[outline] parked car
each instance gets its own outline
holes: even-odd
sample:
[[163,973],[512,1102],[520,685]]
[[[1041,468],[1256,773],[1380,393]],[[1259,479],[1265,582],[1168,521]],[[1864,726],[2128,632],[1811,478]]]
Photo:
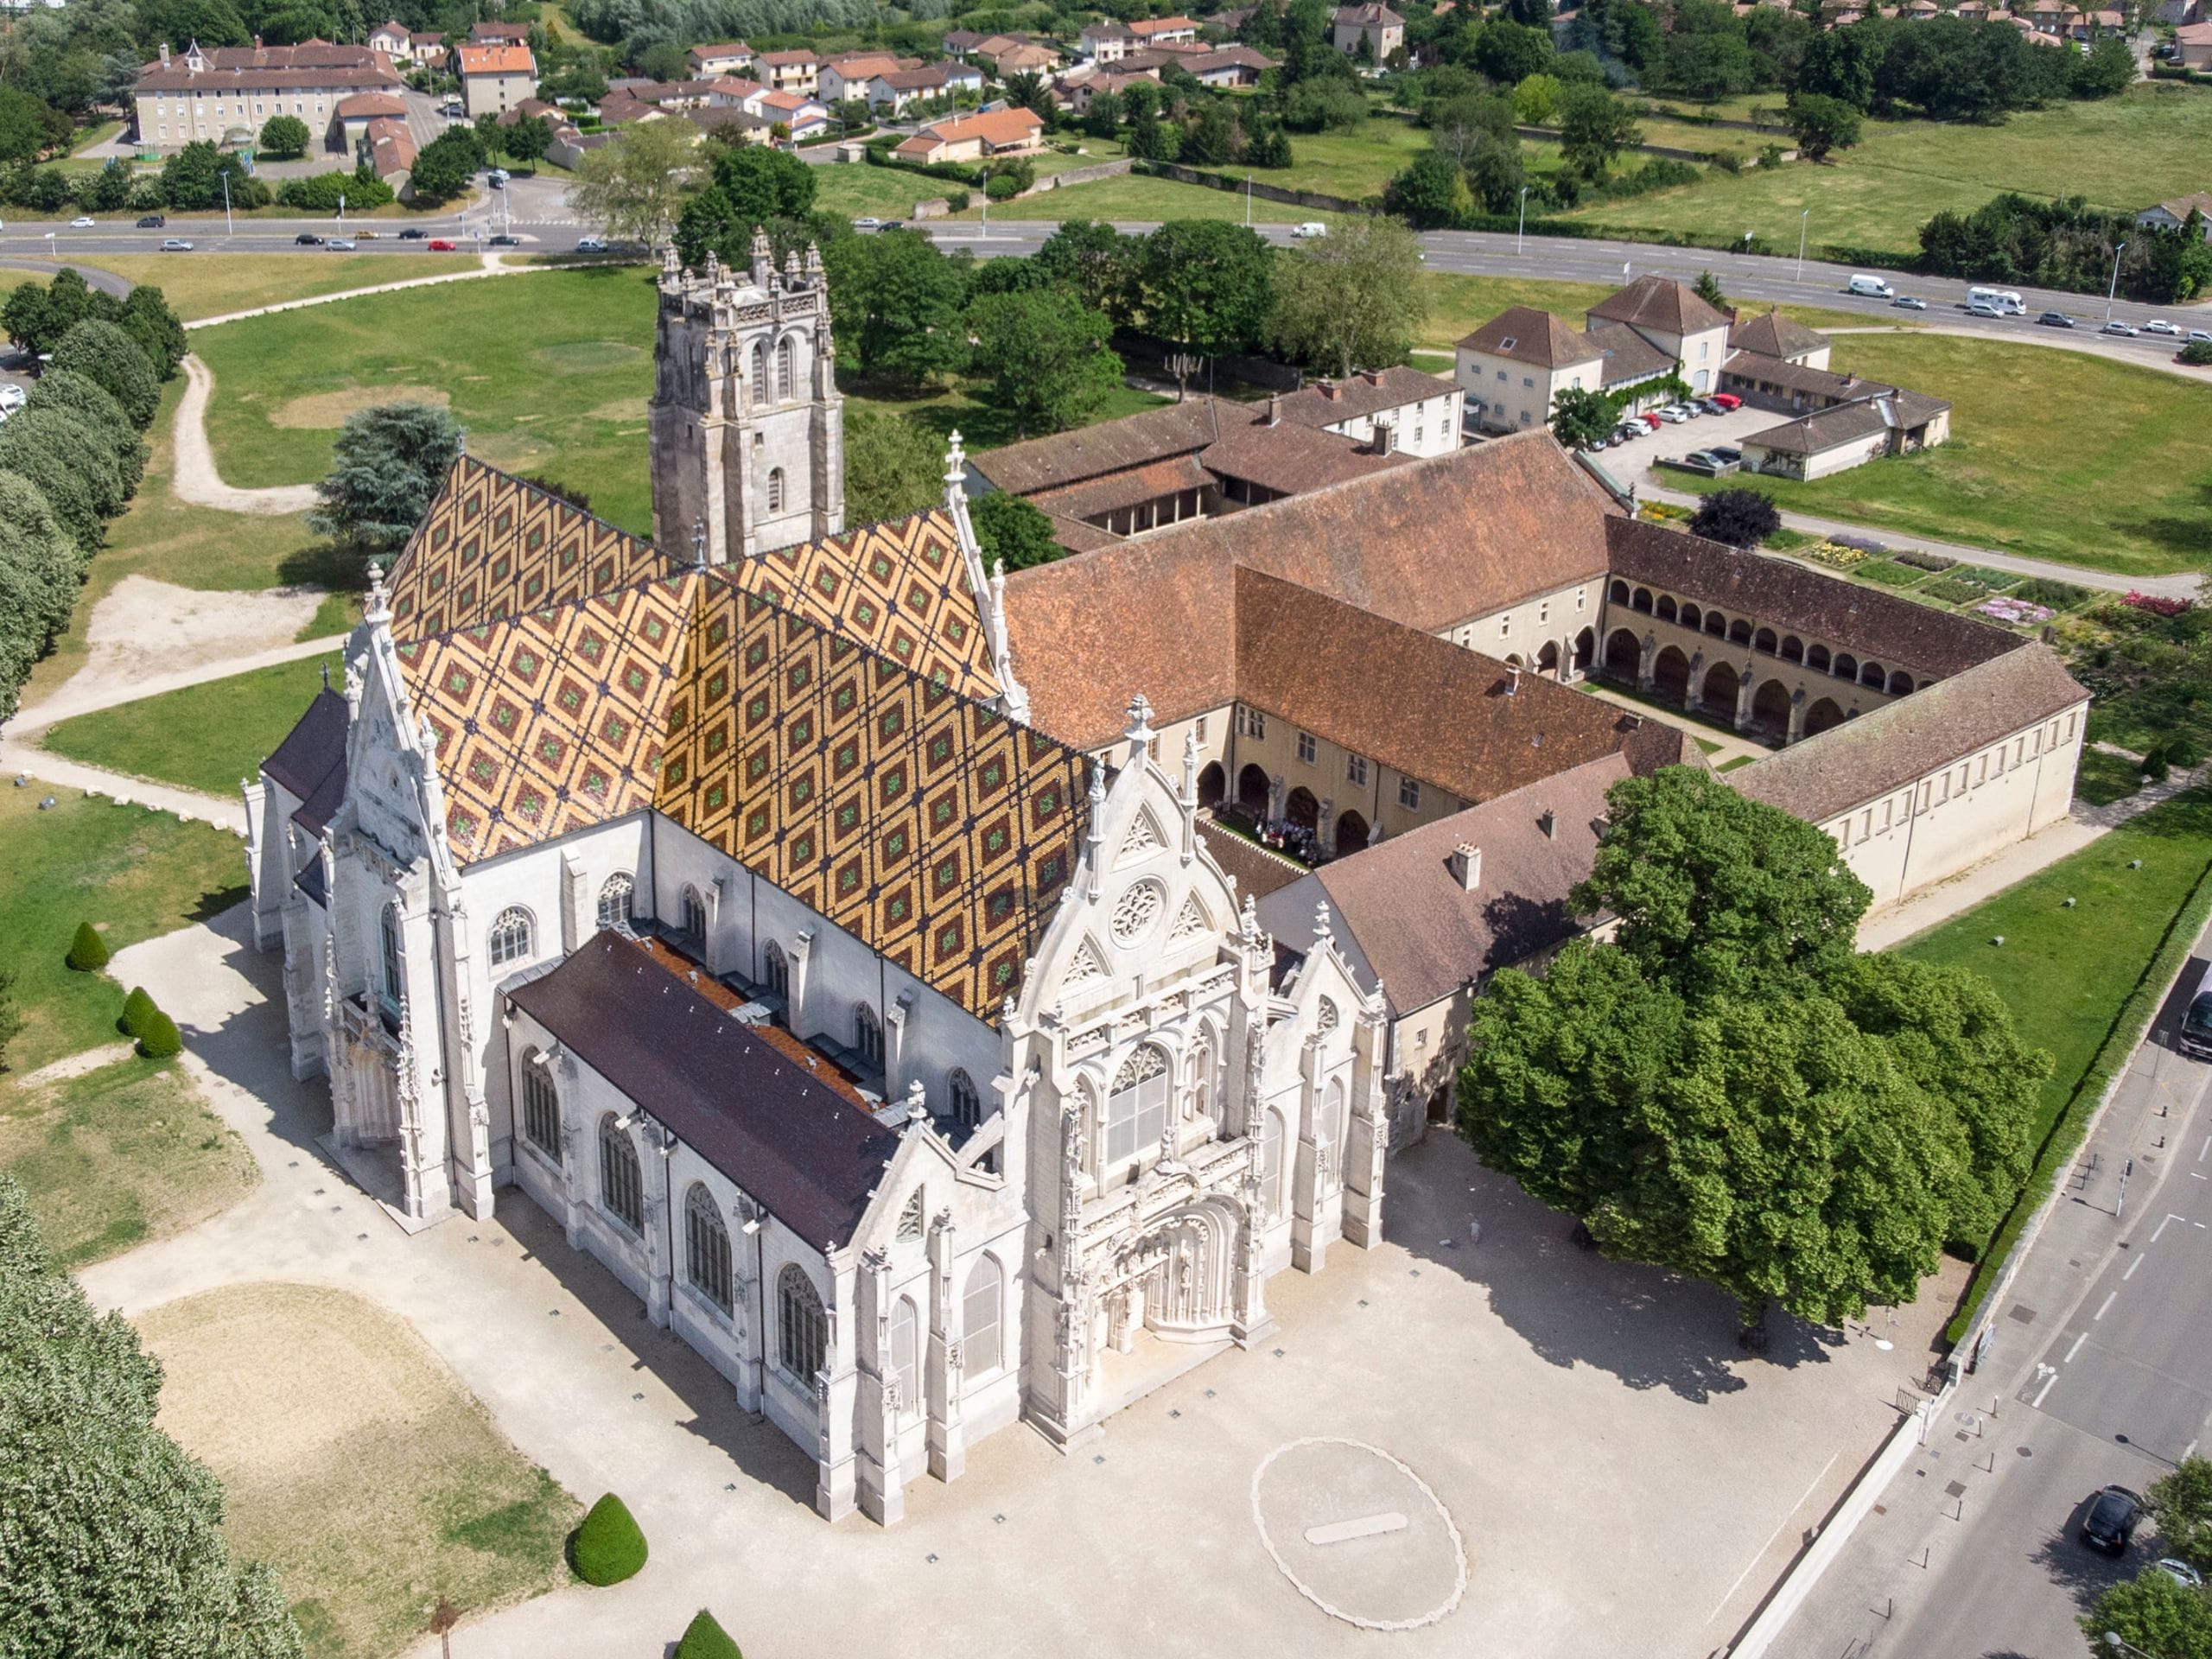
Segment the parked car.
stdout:
[[1978,300],[1968,304],[1967,310],[1968,315],[1980,317],[2001,318],[2009,314],[1995,302],[1985,300]]
[[96,228],[96,223],[94,219],[87,215],[80,215],[71,221],[70,228]]
[[311,232],[301,232],[295,237],[296,245],[305,246],[322,246],[326,239],[320,235]]
[[2177,337],[2182,332],[2177,325],[2164,320],[2152,320],[2144,324],[2144,333]]
[[1662,416],[1658,410],[1645,410],[1638,417],[1644,424],[1647,431],[1656,431],[1662,423]]
[[1713,446],[1709,453],[1727,464],[1740,464],[1743,459],[1742,451],[1732,446]]
[[28,395],[24,387],[18,384],[0,385],[0,411],[11,412],[24,406]]
[[2081,1525],[2080,1536],[2084,1543],[2116,1557],[2125,1553],[2145,1510],[2145,1502],[2139,1493],[2115,1484],[2104,1488],[2095,1495]]
[[857,232],[864,233],[875,232],[881,227],[882,221],[875,216],[865,215],[855,219],[852,222],[852,228]]
[[879,230],[882,232],[894,232],[905,229],[905,222],[901,219],[893,219],[882,221]]
[[1690,413],[1680,405],[1669,405],[1657,411],[1659,419],[1671,424],[1686,423],[1690,418]]
[[453,241],[444,238],[435,238],[428,242],[427,246],[428,251],[454,251],[455,245]]
[[1713,394],[1711,401],[1725,411],[1732,411],[1741,407],[1743,399],[1737,395],[1725,391]]
[[487,245],[496,247],[511,247],[519,245],[519,238],[511,234],[501,232],[487,238]]
[[1924,311],[1928,308],[1928,303],[1923,298],[1910,296],[1897,296],[1890,302],[1893,308]]
[[2103,334],[2129,337],[2137,337],[2140,332],[2138,328],[2117,319],[2107,321],[2101,331]]
[[608,251],[608,245],[601,238],[595,237],[587,237],[579,239],[575,251],[579,253],[605,253]]
[[165,227],[166,222],[164,214],[156,213],[143,216],[137,222],[137,227],[143,229],[158,229]]
[[428,238],[429,233],[426,230],[420,227],[409,227],[398,232],[398,240],[423,240]]
[[2037,325],[2068,329],[2075,327],[2075,321],[2064,313],[2054,310],[2046,310],[2037,318]]
[[353,251],[357,250],[358,245],[355,239],[349,237],[335,237],[326,239],[324,246],[330,251]]
[[189,251],[194,250],[194,244],[190,239],[178,238],[164,238],[160,246],[160,251],[166,252],[174,251]]
[[2155,1563],[2155,1570],[2164,1573],[2184,1588],[2192,1589],[2201,1588],[2203,1581],[2201,1574],[2188,1563],[2173,1558],[2162,1558]]
[[1700,449],[1691,453],[1684,458],[1688,462],[1710,467],[1717,471],[1727,464],[1712,449]]
[[1293,234],[1295,238],[1302,240],[1325,238],[1328,233],[1328,227],[1324,221],[1307,221],[1294,226]]

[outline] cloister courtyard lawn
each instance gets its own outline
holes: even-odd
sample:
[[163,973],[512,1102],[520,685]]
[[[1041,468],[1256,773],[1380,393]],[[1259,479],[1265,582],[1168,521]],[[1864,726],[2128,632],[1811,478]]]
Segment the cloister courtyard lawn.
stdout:
[[299,658],[63,720],[46,731],[41,747],[90,766],[232,798],[242,778],[251,778],[291,728],[320,689],[326,666],[335,683],[343,684],[342,658]]
[[1833,367],[1946,398],[1954,404],[1949,442],[1915,456],[1881,461],[1808,484],[1760,476],[1707,481],[1669,473],[1669,486],[1693,490],[1749,486],[1768,493],[1783,508],[2132,575],[2212,569],[2212,454],[2203,439],[2212,412],[2212,388],[2176,375],[2074,351],[1922,333],[1847,335],[1837,341]]
[[214,1290],[150,1309],[136,1320],[147,1347],[165,1367],[158,1422],[222,1480],[226,1499],[225,1535],[234,1554],[274,1566],[313,1659],[386,1659],[420,1639],[440,1599],[472,1615],[566,1584],[562,1548],[582,1506],[504,1438],[482,1407],[408,1324],[364,1299],[338,1289],[261,1282]]

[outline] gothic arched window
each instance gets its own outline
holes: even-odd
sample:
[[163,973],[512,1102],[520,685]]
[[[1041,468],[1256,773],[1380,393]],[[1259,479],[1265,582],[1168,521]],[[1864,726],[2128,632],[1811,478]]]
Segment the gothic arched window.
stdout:
[[1160,1143],[1166,1128],[1170,1081],[1167,1058],[1160,1050],[1148,1045],[1136,1050],[1116,1075],[1108,1099],[1105,1157],[1109,1166],[1122,1162]]
[[894,1308],[889,1324],[888,1374],[898,1389],[900,1408],[910,1412],[919,1407],[918,1355],[918,1317],[913,1300],[901,1296]]
[[766,341],[756,341],[752,350],[750,376],[753,395],[756,401],[766,399],[770,390],[767,380],[767,359]]
[[862,1003],[855,1010],[855,1048],[864,1061],[879,1068],[882,1065],[884,1047],[882,1027],[872,1007]]
[[634,1144],[611,1112],[601,1117],[599,1133],[601,1204],[607,1213],[633,1234],[642,1231],[642,1185],[639,1161]]
[[963,1127],[972,1128],[980,1122],[982,1116],[980,1095],[973,1080],[964,1069],[955,1069],[949,1080],[952,1117]]
[[379,917],[379,934],[381,961],[381,1000],[385,1014],[395,1019],[398,1016],[404,995],[400,921],[397,905],[386,905]]
[[702,1184],[694,1183],[686,1198],[686,1263],[688,1281],[724,1313],[729,1313],[733,1308],[731,1245],[728,1230],[711,1193]]
[[795,341],[787,335],[779,344],[777,353],[776,383],[776,397],[779,402],[788,401],[792,397],[795,381]]
[[785,474],[780,467],[770,469],[766,484],[766,511],[771,513],[779,512],[784,510],[785,492]]
[[790,988],[790,972],[788,960],[779,944],[771,942],[765,948],[763,970],[766,988],[773,995],[788,998]]
[[1214,1106],[1215,1063],[1213,1058],[1212,1039],[1210,1033],[1201,1036],[1194,1046],[1191,1065],[1190,1107],[1193,1116],[1211,1116]]
[[779,1360],[784,1369],[801,1382],[808,1382],[824,1365],[826,1345],[826,1319],[821,1298],[804,1268],[791,1263],[784,1268],[778,1281],[779,1334]]
[[596,920],[600,928],[627,928],[633,918],[634,882],[629,873],[616,873],[603,885],[597,900]]
[[522,1078],[524,1133],[529,1141],[558,1163],[563,1160],[558,1096],[543,1055],[534,1050],[525,1054]]
[[967,1280],[963,1300],[964,1370],[970,1377],[998,1370],[1002,1363],[1001,1325],[1002,1274],[996,1261],[988,1254],[978,1258]]
[[1284,1122],[1280,1112],[1269,1108],[1263,1116],[1261,1149],[1262,1166],[1262,1208],[1263,1220],[1273,1221],[1281,1212],[1283,1185]]
[[681,931],[696,944],[703,945],[708,933],[707,909],[704,899],[696,888],[687,885],[683,891],[681,904]]
[[532,918],[527,910],[519,906],[512,906],[501,912],[495,920],[489,934],[490,964],[496,969],[526,958],[532,954],[534,930]]

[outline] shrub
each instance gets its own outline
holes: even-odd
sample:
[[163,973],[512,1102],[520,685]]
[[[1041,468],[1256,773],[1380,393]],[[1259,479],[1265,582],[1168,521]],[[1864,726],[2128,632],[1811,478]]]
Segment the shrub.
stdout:
[[986,184],[984,193],[988,200],[994,201],[1005,201],[1012,199],[1019,194],[1022,188],[1017,177],[1011,174],[995,174],[989,178]]
[[134,987],[126,996],[118,1028],[126,1035],[142,1039],[145,1037],[154,1019],[159,1016],[160,1011],[151,997],[143,988]]
[[612,1586],[632,1576],[645,1566],[648,1553],[645,1538],[620,1498],[608,1492],[594,1503],[569,1541],[571,1562],[579,1577],[594,1586]]
[[2034,578],[2024,582],[2012,592],[2014,597],[2056,609],[2063,609],[2082,603],[2090,597],[2089,590],[2075,585],[2048,578]]
[[971,193],[966,190],[958,190],[947,193],[945,199],[949,212],[955,213],[965,212],[971,204]]
[[26,410],[57,409],[71,416],[108,441],[116,463],[119,483],[128,495],[135,495],[149,458],[148,448],[113,397],[88,377],[68,369],[50,369],[35,382],[27,401]]
[[342,200],[346,207],[358,211],[387,205],[395,199],[391,188],[376,176],[364,177],[353,171],[335,170],[319,175],[286,179],[277,188],[277,199],[283,205],[316,213],[336,213]]
[[741,1649],[721,1628],[708,1610],[702,1608],[690,1624],[677,1647],[677,1659],[742,1659]]
[[1895,555],[1896,561],[1932,573],[1951,570],[1959,562],[1948,556],[1917,550],[1903,550]]
[[2185,365],[2200,366],[2212,364],[2212,342],[2193,341],[2183,346],[2177,357],[2177,360]]
[[80,372],[113,397],[127,417],[142,431],[150,424],[160,403],[160,379],[143,351],[116,324],[89,319],[72,326],[55,346],[51,367]]
[[138,1051],[147,1058],[159,1059],[172,1058],[181,1052],[183,1046],[181,1036],[171,1018],[156,1008],[150,1013],[138,1037]]
[[1689,525],[1692,534],[1740,548],[1758,546],[1781,525],[1780,514],[1769,497],[1759,491],[1745,488],[1728,488],[1705,496]]
[[97,929],[88,922],[79,924],[67,957],[67,965],[73,969],[82,972],[96,971],[105,967],[110,960],[110,952]]

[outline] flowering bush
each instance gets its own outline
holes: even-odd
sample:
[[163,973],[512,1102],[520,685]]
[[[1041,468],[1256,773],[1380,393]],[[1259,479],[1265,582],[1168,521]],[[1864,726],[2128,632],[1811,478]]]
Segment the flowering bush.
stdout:
[[1796,550],[1793,556],[1812,561],[1834,569],[1848,569],[1866,561],[1870,556],[1865,550],[1829,540]]
[[2050,620],[2055,613],[2050,607],[2023,600],[2008,597],[1997,597],[1974,607],[1977,613],[2003,622],[2020,626],[2036,625]]
[[2132,590],[2123,596],[2123,604],[2165,618],[2177,616],[2192,608],[2192,601],[2187,599],[2163,597],[2145,594]]
[[1836,536],[1833,540],[1844,546],[1855,549],[1865,554],[1878,556],[1886,554],[1889,550],[1885,544],[1872,537],[1845,534]]

